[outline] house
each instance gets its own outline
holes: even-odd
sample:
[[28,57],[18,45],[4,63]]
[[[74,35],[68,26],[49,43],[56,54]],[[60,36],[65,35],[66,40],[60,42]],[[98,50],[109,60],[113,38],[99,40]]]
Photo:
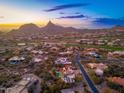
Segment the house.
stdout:
[[92,69],[96,68],[97,66],[97,64],[95,63],[88,63],[87,66],[88,67]]
[[17,43],[18,46],[25,46],[27,44],[25,43]]
[[88,56],[90,56],[94,57],[99,58],[100,56],[98,53],[94,52],[87,52],[86,55]]
[[26,59],[24,57],[20,57],[20,61],[24,61]]
[[32,42],[34,43],[29,43],[29,45],[32,45],[36,47],[37,45],[38,47],[38,43]]
[[68,64],[72,64],[72,62],[68,61],[67,58],[63,57],[59,57],[61,58],[57,58],[57,60],[55,60],[55,64],[61,64],[65,65]]
[[37,52],[42,55],[44,52],[40,50]]
[[76,92],[72,89],[65,89],[61,90],[61,93],[74,93]]
[[107,78],[108,80],[116,84],[118,84],[124,87],[124,78],[118,77],[111,77]]
[[31,93],[40,93],[41,91],[40,87],[39,89],[40,85],[40,81],[41,82],[40,78],[39,78],[33,74],[27,74],[23,76],[23,79],[14,86],[6,89],[5,92],[6,93],[30,93],[31,90]]
[[96,68],[104,70],[105,69],[108,67],[106,64],[100,63],[88,63],[87,66],[88,67],[92,69],[96,69]]
[[95,74],[98,76],[103,76],[104,72],[105,69],[109,67],[105,64],[101,63],[88,63],[87,66],[88,67],[92,69],[94,69]]
[[107,43],[103,40],[97,40],[96,44],[99,45],[105,45]]
[[124,51],[115,51],[113,52],[108,52],[107,56],[109,57],[107,58],[112,58],[122,56],[124,56]]
[[89,40],[91,39],[79,39],[81,40],[76,40],[76,42],[78,42],[82,44],[86,44],[91,41]]
[[61,79],[66,83],[74,83],[75,81],[75,75],[73,74],[65,74],[63,78]]
[[8,88],[5,93],[28,93],[28,90],[24,87],[27,86],[30,82],[31,81],[22,80],[18,83],[18,84],[11,88]]
[[102,70],[98,68],[95,70],[95,74],[98,76],[103,76],[103,72],[104,74],[103,70]]
[[33,48],[34,47],[27,47],[26,50],[31,51]]
[[33,50],[30,52],[34,54],[38,54],[42,55],[44,52],[40,50]]
[[112,52],[108,52],[107,57],[109,59],[113,58],[113,56]]
[[43,60],[40,58],[36,57],[32,60],[35,62],[41,62]]
[[93,52],[98,52],[98,49],[96,48],[85,48],[86,53],[87,52],[90,52],[95,51]]
[[63,74],[62,79],[65,83],[74,83],[75,81],[75,76],[74,69],[73,71],[69,65],[68,67],[64,67],[62,71],[62,76]]
[[114,44],[114,42],[108,42],[107,45],[113,46]]
[[50,50],[52,52],[58,52],[59,50],[59,48],[57,47],[51,47]]
[[102,63],[98,63],[97,66],[97,68],[103,70],[109,67],[107,65]]
[[91,45],[95,42],[91,41],[88,41],[87,44],[89,45]]
[[39,51],[33,50],[32,49],[31,53],[37,54],[38,52]]
[[119,41],[118,40],[115,40],[108,42],[107,45],[114,46],[118,46],[119,45]]
[[68,51],[64,52],[60,52],[59,55],[62,56],[68,56],[74,53],[72,52],[74,51]]
[[64,65],[64,67],[59,67],[53,70],[56,70],[56,77],[60,78],[66,83],[74,83],[75,82],[75,78],[77,74],[78,74],[80,70],[79,71],[75,70],[74,71],[71,65]]
[[16,64],[16,63],[26,60],[24,59],[26,58],[22,57],[15,56],[9,59],[9,60],[11,64]]
[[124,51],[115,51],[114,50],[113,55],[124,55]]

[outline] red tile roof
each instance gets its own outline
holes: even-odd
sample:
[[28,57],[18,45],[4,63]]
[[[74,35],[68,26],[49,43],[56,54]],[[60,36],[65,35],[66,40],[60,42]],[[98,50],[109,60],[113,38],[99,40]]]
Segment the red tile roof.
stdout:
[[108,80],[110,80],[114,83],[124,86],[124,78],[116,77],[109,77]]

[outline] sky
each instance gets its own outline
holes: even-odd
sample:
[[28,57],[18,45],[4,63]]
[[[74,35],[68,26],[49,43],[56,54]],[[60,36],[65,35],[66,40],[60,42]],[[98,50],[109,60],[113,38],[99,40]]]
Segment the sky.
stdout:
[[124,0],[0,0],[0,30],[3,29],[9,29],[16,28],[22,25],[22,24],[33,23],[39,25],[37,26],[42,26],[46,25],[49,20],[56,24],[69,27],[70,26],[78,28],[102,28],[111,27],[117,25],[124,25],[124,14],[123,10]]

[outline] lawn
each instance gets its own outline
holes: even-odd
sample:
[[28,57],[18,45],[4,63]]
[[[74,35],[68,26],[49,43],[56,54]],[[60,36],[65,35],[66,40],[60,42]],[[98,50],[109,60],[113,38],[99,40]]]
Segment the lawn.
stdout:
[[74,43],[69,43],[65,45],[68,46],[76,46],[84,48],[101,48],[105,49],[109,51],[124,51],[124,47],[120,46],[115,46],[101,45],[102,46],[94,45],[86,45]]

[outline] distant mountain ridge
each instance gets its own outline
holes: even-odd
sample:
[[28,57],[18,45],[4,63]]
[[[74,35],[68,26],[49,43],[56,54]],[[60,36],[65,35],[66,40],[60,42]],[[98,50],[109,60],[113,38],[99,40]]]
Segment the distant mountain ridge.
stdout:
[[32,23],[28,24],[26,24],[21,26],[18,30],[21,31],[29,31],[27,30],[33,31],[37,30],[38,32],[39,28],[39,27]]
[[116,26],[111,28],[114,30],[119,31],[124,31],[124,26]]
[[31,23],[29,24],[25,24],[19,27],[21,28],[17,29],[14,29],[7,34],[15,34],[13,35],[20,34],[20,35],[23,34],[29,34],[27,35],[32,34],[38,34],[42,32],[52,34],[66,32],[78,31],[76,30],[79,30],[72,27],[64,27],[54,24],[50,21],[49,21],[47,25],[41,28],[36,25]]
[[[76,32],[95,32],[93,31],[97,32],[96,31],[98,32],[100,30],[101,32],[101,29],[89,29],[91,30],[87,29],[78,29],[71,27],[66,27],[60,26],[55,24],[50,21],[49,21],[47,25],[43,27],[42,28],[37,26],[37,25],[30,23],[31,24],[26,24],[22,25],[19,29],[13,30],[8,33],[10,35],[23,35],[21,36],[26,35],[37,35],[43,33],[41,32],[48,34],[59,34],[63,33]],[[108,30],[115,31],[124,31],[124,27],[122,26],[117,26],[113,27],[110,29]],[[102,29],[102,31],[106,31],[106,29]]]
[[64,27],[54,24],[50,21],[49,21],[47,25],[39,30],[42,31],[43,31],[51,33],[57,33],[66,32],[70,32],[78,30],[79,29],[76,29],[72,27]]

